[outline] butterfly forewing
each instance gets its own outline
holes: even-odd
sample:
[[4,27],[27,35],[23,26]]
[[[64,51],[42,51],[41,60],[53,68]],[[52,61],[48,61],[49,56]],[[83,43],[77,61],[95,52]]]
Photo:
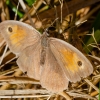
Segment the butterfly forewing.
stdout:
[[6,40],[8,45],[10,49],[13,53],[18,54],[25,48],[28,46],[35,44],[40,38],[40,36],[39,32],[34,29],[34,28],[29,25],[18,21],[8,20],[9,21],[5,21],[1,23],[0,24],[0,32],[3,36],[5,40]]
[[75,82],[76,82],[80,80],[82,76],[83,77],[86,77],[92,73],[93,72],[93,68],[91,64],[88,60],[81,52],[71,45],[59,39],[51,38],[49,38],[49,42],[50,48],[53,54],[61,67],[64,71],[66,75],[66,77],[70,80],[68,81]]

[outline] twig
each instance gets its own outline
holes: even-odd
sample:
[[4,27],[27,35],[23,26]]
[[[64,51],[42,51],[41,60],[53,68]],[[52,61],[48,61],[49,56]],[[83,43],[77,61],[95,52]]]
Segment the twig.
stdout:
[[16,96],[12,95],[14,96],[0,96],[0,98],[34,98],[47,97],[51,95],[24,95]]
[[83,79],[92,87],[99,93],[99,89],[87,79]]
[[1,58],[0,59],[0,66],[2,62],[6,52],[8,47],[8,45],[6,45],[5,49]]
[[65,91],[61,92],[58,94],[64,97],[68,100],[72,100],[70,96],[65,92],[63,92]]
[[[62,16],[64,19],[66,15],[67,16],[69,14],[73,13],[82,8],[89,6],[98,2],[100,2],[100,0],[72,0],[69,2],[65,2],[63,3],[62,12],[63,15]],[[46,18],[52,18],[53,21],[55,18],[54,14],[55,16],[55,12],[53,11],[55,11],[53,7],[52,9],[51,9],[39,14],[39,15],[41,19],[42,20]],[[58,6],[57,7],[57,12],[59,19],[61,15],[61,5],[60,5]],[[66,10],[66,14],[65,12]],[[66,8],[66,6],[67,6],[67,7]],[[45,15],[46,15],[46,16],[45,17]]]
[[26,77],[24,77],[20,76],[22,77],[16,76],[4,76],[0,77],[0,82],[7,82],[11,83],[9,82],[14,83],[15,80],[17,83],[33,83],[34,82],[36,84],[40,84],[39,81],[32,78]]
[[[40,7],[43,2],[43,0],[38,0],[34,3],[36,4],[33,4],[33,7],[29,10],[28,14],[29,12],[30,15],[34,15],[39,7]],[[23,16],[23,18],[19,20],[22,21],[25,19],[26,19],[27,13]],[[25,11],[25,7],[22,3],[22,0],[19,0],[21,5],[22,5],[22,8],[23,6]],[[31,13],[32,14],[30,14],[30,13]]]
[[[0,96],[3,95],[15,95],[13,96],[18,95],[26,95],[38,93],[45,94],[50,94],[52,93],[46,90],[40,89],[36,90],[30,89],[26,89],[24,90],[0,90]],[[36,95],[35,94],[35,96],[36,96]]]
[[77,25],[86,20],[94,13],[99,9],[100,9],[100,5],[97,6],[92,10],[85,16],[78,20],[75,24]]

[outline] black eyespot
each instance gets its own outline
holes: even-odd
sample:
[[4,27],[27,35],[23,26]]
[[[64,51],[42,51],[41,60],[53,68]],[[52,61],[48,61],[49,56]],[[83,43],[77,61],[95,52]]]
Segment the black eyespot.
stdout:
[[78,66],[82,66],[82,62],[80,61],[77,62]]
[[8,27],[8,31],[11,32],[13,31],[11,27]]
[[24,72],[24,74],[27,74],[27,72]]

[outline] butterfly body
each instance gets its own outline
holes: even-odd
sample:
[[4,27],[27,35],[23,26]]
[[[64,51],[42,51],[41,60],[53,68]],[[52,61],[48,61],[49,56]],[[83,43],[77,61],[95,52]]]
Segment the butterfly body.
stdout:
[[23,72],[27,72],[27,75],[38,80],[40,80],[42,86],[48,90],[52,92],[60,92],[68,88],[68,85],[69,81],[72,82],[76,82],[81,80],[81,77],[84,77],[83,78],[88,76],[93,72],[93,68],[90,62],[89,61],[81,52],[71,45],[62,40],[50,37],[46,37],[48,36],[45,34],[41,35],[38,31],[29,25],[26,24],[21,22],[8,20],[10,21],[5,21],[1,23],[0,24],[0,33],[2,34],[10,49],[13,53],[19,56],[17,63],[19,67]]
[[41,38],[41,48],[42,46],[41,53],[40,62],[41,66],[43,66],[45,62],[46,56],[46,48],[48,48],[48,39],[46,34],[44,33]]

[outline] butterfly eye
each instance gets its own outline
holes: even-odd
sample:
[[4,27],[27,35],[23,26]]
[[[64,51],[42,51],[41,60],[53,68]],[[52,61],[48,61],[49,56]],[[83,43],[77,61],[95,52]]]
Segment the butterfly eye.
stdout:
[[77,62],[78,66],[82,67],[80,66],[82,66],[82,62],[80,61]]
[[8,27],[8,31],[11,32],[14,30],[10,27]]

